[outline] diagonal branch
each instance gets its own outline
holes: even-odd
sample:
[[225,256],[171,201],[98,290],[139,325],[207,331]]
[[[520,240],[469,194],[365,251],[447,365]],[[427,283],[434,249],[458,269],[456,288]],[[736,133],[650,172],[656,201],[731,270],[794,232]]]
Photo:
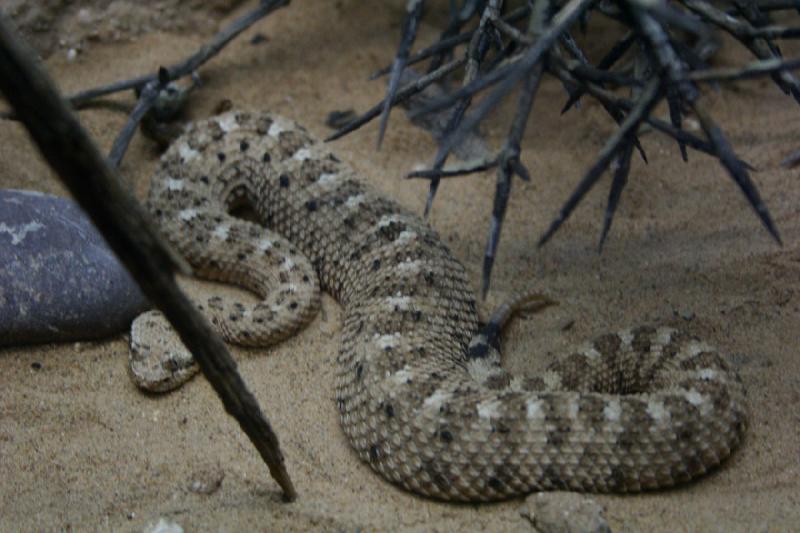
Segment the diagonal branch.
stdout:
[[45,72],[38,66],[33,54],[15,35],[5,17],[0,12],[0,88],[39,148],[42,154],[89,216],[145,294],[164,314],[179,334],[220,398],[227,412],[237,420],[268,466],[273,477],[281,487],[287,500],[295,500],[296,493],[286,468],[277,437],[261,411],[255,398],[247,389],[225,345],[204,317],[181,291],[174,279],[174,271],[188,271],[189,267],[165,244],[145,211],[128,190],[74,116]]

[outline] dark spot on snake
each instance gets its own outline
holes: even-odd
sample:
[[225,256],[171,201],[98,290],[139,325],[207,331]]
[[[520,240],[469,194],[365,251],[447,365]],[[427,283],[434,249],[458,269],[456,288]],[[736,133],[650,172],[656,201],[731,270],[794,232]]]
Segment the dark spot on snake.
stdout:
[[558,468],[551,464],[545,468],[539,480],[539,484],[546,488],[559,488],[565,485],[559,474]]
[[469,359],[483,359],[488,355],[489,347],[485,342],[478,342],[474,344],[469,346],[467,355]]
[[42,369],[42,364],[39,362],[35,362],[31,363],[31,368],[38,371],[38,370]]
[[705,465],[703,461],[697,456],[693,456],[686,459],[686,468],[692,478],[693,477],[702,474],[707,470]]
[[380,259],[375,259],[372,264],[372,271],[376,271],[380,268],[381,264],[381,263]]
[[226,154],[223,152],[219,152],[217,155],[217,157],[220,162],[224,162],[226,159]]
[[302,280],[304,282],[309,282],[310,280],[308,275],[303,275]]
[[656,332],[654,328],[644,326],[646,327],[640,327],[633,331],[634,338],[631,343],[633,350],[641,352],[649,352],[651,348],[651,344],[650,337]]
[[439,434],[440,437],[443,442],[448,443],[452,442],[453,440],[453,436],[451,432],[447,430],[441,430]]
[[204,184],[208,184],[209,182],[209,177],[205,175],[199,177],[200,181],[204,183]]
[[313,212],[317,210],[317,202],[314,200],[309,200],[305,205],[307,210],[310,212]]
[[331,161],[338,162],[336,163],[341,162],[340,159],[333,154],[329,154],[328,157]]
[[238,253],[237,256],[238,260],[244,260],[246,258],[246,254],[244,253]]
[[267,163],[271,162],[271,156],[269,152],[265,152],[262,157],[262,162]]
[[392,418],[395,416],[394,408],[392,404],[386,404],[384,408],[387,417]]
[[288,307],[293,310],[297,308],[298,307],[298,303],[293,301],[293,302],[290,303]]
[[547,434],[547,443],[556,447],[561,446],[564,442],[564,435],[558,431],[554,431]]
[[378,461],[379,457],[379,448],[375,445],[374,445],[370,447],[369,452],[370,460],[374,462]]
[[356,367],[356,375],[357,379],[361,379],[361,378],[363,374],[363,365],[362,363],[358,363]]
[[492,489],[496,491],[498,491],[502,490],[503,486],[502,482],[498,479],[497,478],[492,476],[488,480],[488,486]]
[[279,186],[282,188],[288,188],[289,186],[289,179],[288,175],[284,173],[279,176]]
[[623,468],[618,466],[612,469],[609,476],[607,480],[609,488],[619,490],[623,489],[626,485],[626,476]]
[[229,317],[228,317],[231,322],[235,322],[238,320],[238,316],[234,315],[235,314],[230,314]]
[[244,140],[240,142],[240,151],[245,152],[248,150],[250,145],[249,144],[246,140]]
[[420,321],[422,316],[422,312],[418,310],[417,310],[413,312],[412,317],[414,321]]

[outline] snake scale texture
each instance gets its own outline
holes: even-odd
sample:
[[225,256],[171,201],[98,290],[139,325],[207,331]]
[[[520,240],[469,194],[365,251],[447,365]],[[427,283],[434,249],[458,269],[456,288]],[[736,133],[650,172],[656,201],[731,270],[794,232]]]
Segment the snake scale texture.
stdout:
[[[384,478],[415,493],[451,501],[490,501],[551,489],[603,492],[631,492],[670,486],[694,478],[719,464],[740,443],[745,425],[744,389],[737,374],[714,348],[681,332],[666,328],[641,327],[603,336],[560,358],[540,376],[511,376],[502,369],[496,345],[480,333],[475,297],[462,267],[432,229],[419,218],[357,181],[352,171],[296,123],[269,113],[234,111],[191,125],[166,153],[152,181],[148,205],[168,238],[196,269],[197,276],[239,284],[264,298],[253,306],[210,299],[205,310],[230,342],[262,346],[292,334],[311,319],[319,306],[319,289],[329,292],[344,308],[343,330],[336,371],[336,395],[343,431],[357,454]],[[245,205],[257,214],[258,224],[230,215]],[[137,334],[133,343],[157,342]]]

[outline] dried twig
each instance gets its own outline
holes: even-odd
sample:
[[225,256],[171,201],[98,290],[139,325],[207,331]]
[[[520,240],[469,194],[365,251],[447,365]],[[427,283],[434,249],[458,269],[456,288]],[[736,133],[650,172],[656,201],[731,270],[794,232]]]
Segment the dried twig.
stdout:
[[[248,28],[278,8],[288,5],[292,0],[259,0],[258,5],[251,11],[232,22],[225,28],[213,36],[211,40],[186,59],[169,67],[161,67],[154,73],[114,82],[103,86],[82,91],[66,98],[74,107],[78,108],[97,98],[125,90],[134,89],[141,92],[136,105],[123,128],[113,143],[109,158],[115,166],[119,165],[140,121],[150,110],[156,102],[159,92],[171,82],[195,73],[197,69],[217,54],[232,40]],[[0,118],[15,118],[12,113],[0,114]]]
[[37,64],[32,53],[15,36],[4,16],[0,12],[0,88],[48,162],[95,224],[111,247],[141,287],[144,294],[163,312],[194,356],[204,374],[219,396],[227,412],[236,419],[266,462],[273,477],[281,487],[287,500],[295,500],[296,493],[286,468],[276,435],[263,415],[256,400],[246,387],[224,343],[176,284],[173,272],[177,270],[188,271],[188,267],[163,241],[143,208],[123,185],[115,172],[73,115],[47,75]]
[[422,15],[424,4],[424,0],[408,0],[406,19],[402,32],[401,42],[397,50],[395,58],[392,67],[382,110],[377,143],[378,149],[381,146],[388,120],[394,98],[399,88],[400,79],[408,61],[410,49],[416,37],[417,28]]

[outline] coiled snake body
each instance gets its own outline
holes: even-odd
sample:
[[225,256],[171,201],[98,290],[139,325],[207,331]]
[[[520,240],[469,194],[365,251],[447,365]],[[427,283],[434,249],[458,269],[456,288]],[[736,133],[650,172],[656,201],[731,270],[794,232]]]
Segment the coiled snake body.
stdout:
[[[202,277],[236,283],[264,298],[256,305],[228,304],[212,298],[205,309],[229,341],[251,345],[269,344],[296,331],[310,320],[319,305],[319,288],[330,293],[344,308],[342,343],[337,360],[336,395],[343,430],[358,455],[386,479],[417,493],[449,501],[487,501],[547,489],[626,492],[665,487],[697,476],[720,463],[740,441],[744,428],[744,392],[739,378],[716,349],[672,329],[643,327],[606,335],[561,358],[540,376],[511,376],[502,369],[496,349],[479,331],[475,299],[462,267],[432,229],[420,219],[357,181],[353,172],[299,126],[273,114],[235,111],[191,125],[166,153],[152,181],[148,205],[166,235]],[[169,388],[186,378],[173,365],[149,361],[149,365],[176,371],[151,380],[155,388]],[[156,342],[142,323],[132,336],[133,347],[146,352]],[[256,211],[260,225],[228,214],[244,203]]]

